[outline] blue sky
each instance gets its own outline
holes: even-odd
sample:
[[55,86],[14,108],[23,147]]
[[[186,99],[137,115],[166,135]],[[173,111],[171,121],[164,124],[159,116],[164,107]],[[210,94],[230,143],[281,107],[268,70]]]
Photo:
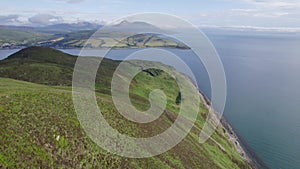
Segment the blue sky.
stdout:
[[192,1],[182,0],[132,0],[30,0],[26,1],[22,0],[5,0],[0,2],[0,24],[27,25],[42,25],[66,22],[75,22],[86,21],[99,23],[112,21],[126,15],[142,12],[159,12],[172,14],[186,19],[196,25],[217,26],[235,26],[258,27],[279,27],[300,28],[300,0],[190,0]]

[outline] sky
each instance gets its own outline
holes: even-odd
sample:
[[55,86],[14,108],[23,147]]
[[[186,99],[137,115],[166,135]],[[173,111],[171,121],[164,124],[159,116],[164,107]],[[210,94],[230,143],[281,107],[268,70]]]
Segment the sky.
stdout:
[[144,12],[158,12],[175,15],[189,21],[195,25],[200,26],[242,27],[283,28],[300,28],[300,0],[189,0],[117,0],[26,0],[1,0],[0,5],[0,25],[18,25],[39,26],[60,23],[73,23],[85,21],[103,24],[120,18],[127,15]]

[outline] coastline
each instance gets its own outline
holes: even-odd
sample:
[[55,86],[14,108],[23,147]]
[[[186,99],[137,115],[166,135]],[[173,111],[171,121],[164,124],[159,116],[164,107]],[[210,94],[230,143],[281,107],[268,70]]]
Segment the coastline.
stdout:
[[269,168],[260,157],[258,157],[254,150],[252,148],[242,136],[234,129],[229,121],[223,116],[221,120],[222,126],[228,128],[229,131],[231,131],[236,139],[236,140],[241,148],[242,148],[247,156],[250,160],[250,165],[255,168],[264,169],[269,169]]
[[[231,141],[234,145],[238,153],[240,154],[241,158],[251,166],[251,168],[256,169],[269,169],[269,168],[263,161],[263,160],[258,157],[255,152],[241,135],[233,128],[232,124],[228,121],[224,115],[223,115],[220,120],[219,126],[220,125],[221,125],[225,132],[225,134],[229,137],[229,141]],[[201,91],[199,89],[199,93],[201,98],[204,102],[208,109],[212,109],[213,111],[213,107],[211,106],[211,102],[209,98]]]
[[227,119],[223,116],[220,122],[225,130],[227,135],[229,136],[230,140],[235,146],[238,152],[243,159],[247,162],[248,162],[251,167],[255,169],[269,169],[269,168],[263,161],[263,160],[258,157],[255,152],[241,135],[235,130]]
[[27,48],[32,46],[36,46],[47,47],[59,50],[62,49],[77,49],[82,50],[80,49],[91,50],[101,50],[114,49],[118,50],[119,49],[137,49],[154,48],[166,48],[175,49],[188,50],[192,48],[185,46],[173,46],[169,45],[165,46],[131,46],[119,47],[115,46],[101,47],[94,47],[96,48],[81,46],[83,47],[65,46],[58,46],[34,45],[30,45],[28,46],[23,46],[5,47],[0,47],[0,50],[5,50],[22,49]]

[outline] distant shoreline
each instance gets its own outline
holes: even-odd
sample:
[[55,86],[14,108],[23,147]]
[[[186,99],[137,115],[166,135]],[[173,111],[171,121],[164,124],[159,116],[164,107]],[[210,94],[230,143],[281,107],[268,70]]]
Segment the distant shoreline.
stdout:
[[[40,46],[43,47],[47,47],[59,50],[64,49],[73,49],[82,50],[80,49],[89,50],[99,50],[116,49],[142,49],[151,48],[155,48],[178,49],[187,50],[192,49],[187,47],[170,46],[153,46],[137,47],[136,46],[130,47],[106,47],[96,48],[80,47],[58,47],[44,46]],[[19,47],[0,47],[0,50],[10,50],[23,49],[32,46],[23,46]],[[33,46],[35,46],[34,44]]]
[[[243,160],[249,164],[252,168],[257,169],[269,169],[269,168],[263,161],[263,160],[258,157],[255,152],[243,137],[235,130],[233,126],[227,119],[224,115],[223,115],[220,120],[220,123],[225,130],[227,135],[230,137],[229,141],[231,141],[234,145],[236,149],[240,155]],[[199,89],[199,92],[202,98],[206,105],[207,106],[211,108],[211,102],[209,98],[201,91]]]
[[[227,118],[223,116],[221,119],[221,123],[226,130],[233,133],[231,135],[235,137],[235,139],[239,144],[239,145],[243,150],[250,161],[247,162],[251,165],[251,167],[259,169],[269,169],[269,168],[260,157],[258,157],[254,150],[252,148],[242,136],[238,133],[227,119]],[[234,144],[236,145],[235,142]]]

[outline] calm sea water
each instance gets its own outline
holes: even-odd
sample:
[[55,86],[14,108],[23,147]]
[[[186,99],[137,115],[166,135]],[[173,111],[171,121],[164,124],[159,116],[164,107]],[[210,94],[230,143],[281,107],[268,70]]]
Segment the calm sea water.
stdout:
[[[286,35],[257,35],[245,36],[241,34],[222,35],[210,33],[209,36],[219,53],[224,66],[227,80],[228,90],[227,100],[225,110],[225,115],[235,128],[243,137],[254,150],[259,157],[271,168],[278,169],[295,169],[300,168],[300,36],[288,34]],[[207,74],[200,61],[198,61],[192,51],[175,49],[167,49],[180,57],[192,68],[199,83],[200,89],[210,96],[210,86]],[[137,51],[137,49],[113,50],[108,56],[113,59],[122,59],[131,53]],[[16,50],[0,50],[0,59],[4,58]],[[86,55],[93,56],[98,56],[100,52],[91,50],[85,52]],[[71,54],[79,54],[79,50],[74,49],[62,50]],[[169,62],[166,59],[165,63]]]
[[238,130],[259,156],[263,159],[266,164],[272,168],[280,169],[295,169],[300,168],[300,47],[300,35],[285,35],[241,36],[215,36],[211,38],[218,50],[224,65],[228,84],[228,94],[225,112],[228,119],[233,123],[234,127]]

